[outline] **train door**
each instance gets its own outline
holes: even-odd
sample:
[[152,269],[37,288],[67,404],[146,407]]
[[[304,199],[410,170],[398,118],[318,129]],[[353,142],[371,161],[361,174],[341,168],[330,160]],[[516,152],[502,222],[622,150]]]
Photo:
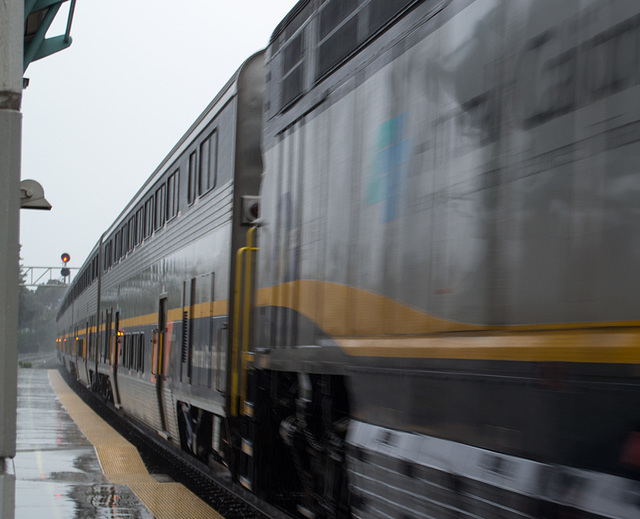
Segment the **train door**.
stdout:
[[111,350],[110,352],[111,344],[112,331],[111,329],[112,325],[113,311],[108,309],[105,314],[105,323],[104,340],[102,344],[101,362],[112,364],[111,361]]
[[211,272],[191,279],[190,282],[184,283],[182,325],[181,358],[181,364],[179,377],[181,382],[211,389],[215,388],[221,391],[225,384],[226,366],[226,348],[222,346],[226,341],[227,324],[226,319],[216,318],[215,301],[215,273]]
[[100,344],[100,364],[104,364],[103,369],[109,368],[111,375],[107,375],[106,386],[107,397],[110,401],[114,402],[114,392],[115,392],[113,376],[113,367],[111,361],[111,346],[112,330],[113,310],[111,309],[104,312],[104,318],[102,319],[104,326],[104,332],[101,337]]
[[89,373],[89,382],[92,387],[97,387],[98,375],[98,353],[99,351],[97,339],[97,329],[95,316],[91,316],[89,320],[88,329],[88,362],[87,362]]
[[118,383],[118,370],[121,336],[119,323],[120,317],[120,313],[118,310],[115,315],[115,327],[111,339],[111,365],[113,380],[114,396],[114,404],[118,409],[120,406],[120,401]]
[[216,335],[216,347],[215,362],[216,382],[215,386],[217,391],[221,393],[225,391],[227,382],[226,377],[226,357],[228,349],[228,324],[226,318],[218,324]]
[[85,328],[85,334],[83,339],[81,339],[82,349],[82,355],[84,362],[84,373],[86,377],[85,381],[86,387],[91,387],[91,381],[89,369],[89,361],[90,357],[89,350],[89,337],[90,331],[89,322],[87,321]]
[[152,381],[155,381],[158,407],[161,420],[162,430],[166,433],[167,429],[166,424],[164,394],[163,388],[166,378],[166,364],[168,361],[168,356],[166,351],[167,343],[166,339],[167,329],[168,299],[162,296],[159,300],[158,323],[157,327],[154,331],[152,357]]

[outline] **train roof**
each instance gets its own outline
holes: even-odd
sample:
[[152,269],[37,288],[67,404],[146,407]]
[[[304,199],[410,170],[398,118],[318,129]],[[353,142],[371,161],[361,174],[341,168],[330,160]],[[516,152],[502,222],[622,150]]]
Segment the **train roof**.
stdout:
[[[146,180],[137,192],[126,204],[117,217],[103,233],[93,247],[90,253],[84,260],[80,268],[79,273],[83,271],[93,259],[99,248],[101,241],[117,229],[128,215],[131,208],[142,200],[150,187],[159,179],[166,170],[179,156],[183,149],[195,134],[199,133],[204,127],[237,92],[237,83],[244,67],[256,55],[261,53],[262,49],[245,60],[207,106],[196,119]],[[76,283],[75,276],[66,292],[70,292]]]
[[273,32],[269,42],[271,44],[284,32],[288,29],[291,29],[294,33],[310,15],[314,8],[315,0],[299,0],[297,4],[293,7],[285,17],[278,25]]
[[132,206],[136,205],[145,195],[149,187],[153,185],[173,162],[177,159],[192,137],[198,134],[222,108],[226,105],[228,101],[236,95],[237,91],[237,84],[240,76],[246,64],[250,62],[254,57],[265,50],[260,50],[249,57],[242,63],[231,77],[202,112],[159,164],[132,198],[125,206],[118,216],[105,232],[106,237],[113,232],[122,222],[127,215]]
[[224,105],[229,99],[235,95],[237,81],[242,68],[242,64],[231,78],[227,82],[173,147],[147,179],[138,191],[126,205],[118,216],[106,231],[107,236],[122,223],[122,219],[127,215],[132,206],[137,204],[144,196],[150,186],[154,184],[170,164],[178,158],[181,149],[204,122],[208,122],[209,117],[215,115],[218,111],[216,107],[222,100]]

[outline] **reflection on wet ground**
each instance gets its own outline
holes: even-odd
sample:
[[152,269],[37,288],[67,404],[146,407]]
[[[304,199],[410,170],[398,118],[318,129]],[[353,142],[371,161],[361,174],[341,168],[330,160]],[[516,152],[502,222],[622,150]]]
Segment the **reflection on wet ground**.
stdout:
[[36,369],[18,369],[17,433],[17,453],[15,459],[15,519],[28,519],[58,518],[65,519],[101,519],[108,518],[131,519],[152,519],[152,515],[126,485],[112,485],[103,474],[94,449],[69,416],[51,388],[46,370]]

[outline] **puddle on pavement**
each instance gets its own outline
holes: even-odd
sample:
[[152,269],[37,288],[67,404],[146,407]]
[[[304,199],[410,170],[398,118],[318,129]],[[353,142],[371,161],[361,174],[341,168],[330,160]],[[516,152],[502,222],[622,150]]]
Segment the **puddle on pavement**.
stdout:
[[18,369],[17,455],[14,459],[15,471],[15,519],[59,518],[64,519],[153,519],[152,515],[127,486],[110,484],[102,472],[94,449],[65,411],[51,388],[46,370],[32,369]]

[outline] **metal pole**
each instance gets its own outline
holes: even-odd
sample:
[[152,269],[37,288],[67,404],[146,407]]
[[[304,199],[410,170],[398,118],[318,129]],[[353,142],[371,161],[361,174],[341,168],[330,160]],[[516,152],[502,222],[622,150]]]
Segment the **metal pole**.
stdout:
[[20,110],[22,93],[24,18],[24,2],[20,1],[0,2],[0,458],[4,459],[14,457],[16,452],[17,349],[19,257],[20,158],[21,152],[21,115]]

